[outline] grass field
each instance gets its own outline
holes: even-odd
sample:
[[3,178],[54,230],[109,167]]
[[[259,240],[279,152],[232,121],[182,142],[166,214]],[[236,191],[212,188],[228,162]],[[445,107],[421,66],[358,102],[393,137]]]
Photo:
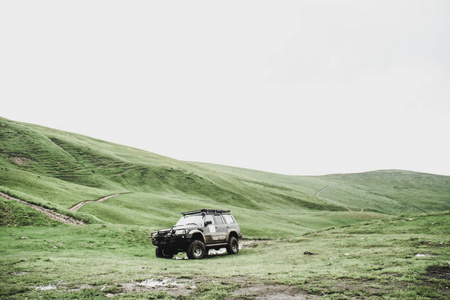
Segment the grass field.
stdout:
[[[167,298],[206,299],[229,298],[252,299],[258,296],[275,299],[282,297],[312,298],[319,297],[342,299],[361,298],[445,299],[448,295],[449,277],[449,242],[450,177],[396,170],[386,170],[355,174],[339,174],[323,176],[290,176],[209,164],[179,161],[152,153],[57,130],[0,118],[0,191],[29,202],[85,221],[87,225],[73,227],[56,222],[20,203],[0,198],[0,297],[13,299],[34,298],[100,298],[110,296],[118,298]],[[237,256],[215,256],[201,261],[156,259],[149,237],[151,231],[173,225],[180,216],[179,212],[200,208],[231,209],[247,241]],[[103,202],[90,202],[75,212],[69,210],[76,204],[114,194],[120,194]]]
[[[250,299],[256,296],[279,297],[295,296],[299,299],[321,297],[333,299],[368,298],[424,299],[445,299],[449,296],[450,226],[450,212],[369,221],[362,224],[327,230],[285,239],[243,241],[247,244],[236,256],[220,255],[201,260],[156,259],[149,237],[152,228],[133,225],[104,225],[96,224],[75,227],[49,221],[41,215],[12,201],[3,200],[1,208],[11,215],[18,214],[13,226],[3,227],[0,233],[0,297],[10,299],[38,298],[53,299],[88,299],[114,296],[119,299],[145,298],[150,299],[214,299],[225,298]],[[29,219],[40,226],[20,226],[22,222],[26,225]]]

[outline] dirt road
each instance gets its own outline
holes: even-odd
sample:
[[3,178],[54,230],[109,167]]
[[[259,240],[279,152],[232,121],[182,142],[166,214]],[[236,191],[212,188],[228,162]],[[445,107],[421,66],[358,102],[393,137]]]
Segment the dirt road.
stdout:
[[79,209],[85,205],[90,202],[102,202],[113,197],[119,196],[121,194],[113,194],[111,195],[107,195],[109,196],[102,197],[96,200],[89,200],[83,201],[77,204],[70,208],[71,211],[75,212],[79,210]]
[[73,225],[75,226],[80,225],[84,225],[85,223],[81,221],[63,214],[54,211],[28,202],[11,196],[5,193],[1,192],[0,193],[0,197],[5,199],[8,200],[13,200],[26,205],[46,215],[52,219],[69,225]]

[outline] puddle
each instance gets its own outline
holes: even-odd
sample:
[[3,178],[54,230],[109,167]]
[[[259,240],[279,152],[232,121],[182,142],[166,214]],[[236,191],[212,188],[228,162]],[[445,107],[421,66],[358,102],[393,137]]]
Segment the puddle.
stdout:
[[426,253],[417,253],[416,255],[415,253],[415,257],[428,257],[433,255],[434,254]]
[[67,291],[80,291],[85,289],[89,289],[93,288],[93,286],[88,284],[82,284],[80,285],[76,288],[70,289]]
[[53,285],[50,285],[46,286],[38,286],[34,288],[37,290],[46,291],[50,290],[54,290],[58,288],[57,287]]
[[31,272],[25,271],[16,271],[18,272],[13,272],[10,274],[17,275],[22,275],[30,273]]
[[[255,248],[259,246],[260,244],[266,242],[263,240],[243,240],[239,241],[239,250],[241,250],[247,248]],[[218,249],[220,250],[210,249],[208,251],[208,256],[219,256],[227,254],[227,251],[225,247],[223,248]],[[183,253],[185,252],[180,252],[180,254],[174,256],[173,259],[178,260],[187,260],[188,258],[186,254]]]
[[162,280],[148,279],[142,282],[136,283],[136,285],[140,286],[153,288],[160,287],[185,287],[186,285],[187,284],[179,283],[177,282],[168,278],[166,278]]
[[212,249],[210,249],[208,255],[212,256],[217,255],[222,255],[226,253],[227,252],[225,248],[222,248],[218,250]]
[[156,291],[167,292],[174,296],[187,295],[197,288],[193,283],[193,280],[181,279],[177,280],[169,278],[164,278],[162,279],[147,279],[143,281],[127,283],[121,284],[122,289],[126,292],[134,291],[135,292],[144,292],[149,291],[154,292]]

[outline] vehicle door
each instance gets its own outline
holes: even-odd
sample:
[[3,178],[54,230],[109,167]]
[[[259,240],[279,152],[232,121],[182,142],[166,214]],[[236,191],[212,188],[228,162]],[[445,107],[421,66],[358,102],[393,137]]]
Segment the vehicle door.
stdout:
[[204,231],[205,243],[207,244],[211,244],[215,243],[216,235],[216,230],[213,217],[212,215],[206,215],[204,221],[206,226],[204,227]]
[[222,216],[218,214],[213,216],[214,219],[216,235],[216,242],[223,243],[221,242],[226,242],[226,239],[228,231],[227,225],[224,220]]

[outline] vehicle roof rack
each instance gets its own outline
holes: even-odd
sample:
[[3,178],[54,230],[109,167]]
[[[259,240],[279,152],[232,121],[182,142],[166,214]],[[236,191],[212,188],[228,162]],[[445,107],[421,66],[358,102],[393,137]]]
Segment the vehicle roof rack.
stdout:
[[230,210],[225,210],[207,209],[198,209],[200,210],[196,210],[184,212],[180,213],[184,216],[187,215],[203,213],[215,214],[222,213],[230,213]]

